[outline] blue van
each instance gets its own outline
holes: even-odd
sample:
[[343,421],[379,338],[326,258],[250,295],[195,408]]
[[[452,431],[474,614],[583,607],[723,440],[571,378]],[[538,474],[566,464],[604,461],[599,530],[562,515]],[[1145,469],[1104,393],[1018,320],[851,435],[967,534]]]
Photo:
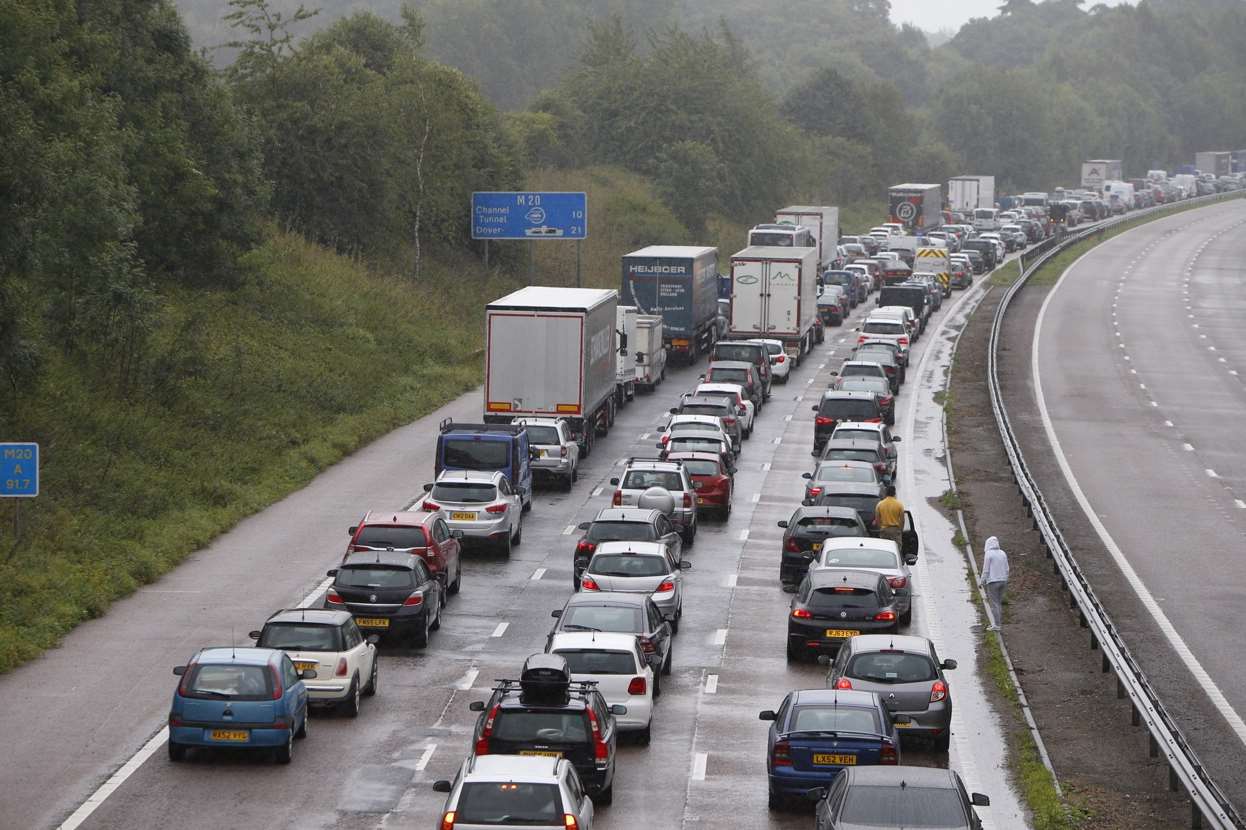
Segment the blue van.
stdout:
[[441,421],[435,457],[435,476],[446,470],[470,470],[499,471],[506,475],[511,484],[520,494],[525,513],[532,507],[533,479],[528,435],[523,424],[454,423],[450,418]]

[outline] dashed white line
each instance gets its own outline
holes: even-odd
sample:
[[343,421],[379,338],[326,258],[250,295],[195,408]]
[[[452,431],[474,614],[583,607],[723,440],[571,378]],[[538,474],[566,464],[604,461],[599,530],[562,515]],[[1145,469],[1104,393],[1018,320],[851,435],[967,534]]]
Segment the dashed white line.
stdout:
[[509,626],[509,622],[502,622],[497,625],[491,634],[491,638],[499,638],[504,635]]
[[738,537],[739,541],[747,541],[749,534],[749,528],[744,528],[739,532]]
[[416,770],[421,771],[425,770],[433,755],[437,747],[436,742],[426,747],[416,764]]
[[1208,467],[1205,471],[1206,475],[1210,478],[1219,478],[1219,477],[1215,470]]
[[771,462],[764,462],[761,467],[762,471],[766,472],[770,471],[771,467]]
[[1139,385],[1141,390],[1146,390],[1146,386],[1144,383],[1140,383]]
[[599,487],[594,488],[591,493],[591,497],[597,497],[602,493],[604,488],[601,486],[597,486]]
[[569,535],[575,531],[577,525],[569,525],[564,528],[562,535]]
[[753,493],[750,500],[754,503],[759,503],[761,495],[759,491],[758,493]]
[[536,569],[533,573],[530,578],[531,581],[536,581],[542,579],[547,569],[543,567]]
[[647,432],[639,436],[639,440],[647,440],[651,438],[651,433]]
[[790,422],[792,419],[794,417],[790,414],[785,416],[784,420],[786,421],[784,422]]
[[1194,448],[1192,444],[1188,443],[1183,443],[1182,447],[1184,451],[1189,452],[1193,452]]
[[705,780],[708,754],[704,752],[699,752],[695,754],[691,773],[691,779],[695,781],[701,781]]
[[1165,424],[1166,427],[1174,427],[1174,423],[1173,422],[1169,420],[1165,420],[1164,424]]
[[724,575],[723,583],[723,587],[730,588],[735,588],[738,580],[738,574],[734,573]]
[[720,628],[715,631],[712,640],[714,646],[724,646],[728,632],[728,628]]
[[470,690],[479,674],[479,669],[472,668],[467,671],[454,684],[454,688],[461,691]]
[[1234,499],[1235,506],[1239,509],[1246,509],[1246,501],[1239,499]]
[[717,690],[719,676],[716,674],[709,674],[706,678],[704,690],[706,694],[715,694]]

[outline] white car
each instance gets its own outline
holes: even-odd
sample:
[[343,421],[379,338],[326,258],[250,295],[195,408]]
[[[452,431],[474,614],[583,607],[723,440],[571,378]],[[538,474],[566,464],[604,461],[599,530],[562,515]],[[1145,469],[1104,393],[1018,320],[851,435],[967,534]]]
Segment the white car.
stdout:
[[886,424],[870,422],[843,421],[837,423],[830,436],[830,440],[855,440],[860,439],[875,440],[887,447],[901,440],[901,438],[892,434],[891,430]]
[[626,707],[626,714],[615,715],[619,731],[636,732],[642,746],[650,743],[655,691],[655,679],[652,668],[644,656],[637,636],[633,634],[602,632],[563,632],[552,636],[546,651],[565,658],[574,682],[593,681],[609,706],[621,705]]
[[741,448],[733,442],[731,436],[723,426],[720,417],[711,415],[679,414],[672,416],[666,425],[657,427],[657,431],[663,434],[660,441],[664,446],[677,434],[683,435],[690,432],[706,434],[712,434],[733,448],[737,456]]
[[527,418],[517,421],[526,426],[530,449],[534,454],[531,464],[534,477],[545,477],[562,481],[566,490],[570,491],[578,476],[580,449],[578,442],[571,434],[565,418]]
[[753,430],[755,414],[755,404],[747,395],[743,387],[738,384],[725,383],[703,382],[698,385],[694,392],[694,396],[708,395],[712,396],[726,394],[735,396],[735,404],[740,418],[743,437],[748,438]]
[[463,762],[454,780],[438,780],[433,785],[434,792],[448,793],[439,826],[469,829],[481,827],[523,827],[529,830],[592,830],[595,808],[571,762],[565,758],[527,757],[516,755],[471,755]]
[[261,630],[249,632],[257,647],[278,649],[286,652],[297,671],[316,670],[316,678],[304,680],[310,704],[336,707],[352,718],[359,714],[361,696],[371,696],[376,693],[378,680],[377,634],[364,636],[357,626],[351,613],[345,610],[291,609],[277,612],[268,618]]
[[748,342],[759,343],[766,347],[769,358],[772,375],[778,382],[787,383],[792,367],[792,362],[786,354],[783,342],[776,339],[753,339]]
[[997,262],[1002,263],[1007,253],[1007,247],[998,233],[992,232],[980,234],[978,238],[987,240],[991,242],[995,245],[997,254]]
[[[581,590],[597,590],[605,592],[648,593],[671,626],[672,634],[677,634],[683,606],[682,571],[692,567],[692,563],[686,560],[675,562],[667,546],[659,542],[631,541],[601,542],[597,547],[582,579]],[[596,587],[587,587],[589,578]]]
[[424,485],[428,493],[423,502],[423,509],[440,509],[445,513],[448,526],[462,533],[463,543],[474,541],[496,545],[509,557],[511,546],[520,544],[522,539],[522,495],[512,487],[506,476],[498,470],[444,470],[433,484]]

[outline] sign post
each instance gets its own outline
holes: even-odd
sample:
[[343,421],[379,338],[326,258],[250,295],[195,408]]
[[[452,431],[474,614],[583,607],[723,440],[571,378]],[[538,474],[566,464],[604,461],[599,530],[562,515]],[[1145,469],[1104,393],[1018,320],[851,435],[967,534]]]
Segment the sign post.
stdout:
[[472,194],[471,217],[471,237],[485,241],[487,255],[489,240],[529,240],[529,267],[530,279],[535,279],[534,242],[538,240],[575,240],[577,244],[577,266],[576,285],[581,283],[579,254],[581,241],[587,237],[587,195],[582,192],[476,192]]

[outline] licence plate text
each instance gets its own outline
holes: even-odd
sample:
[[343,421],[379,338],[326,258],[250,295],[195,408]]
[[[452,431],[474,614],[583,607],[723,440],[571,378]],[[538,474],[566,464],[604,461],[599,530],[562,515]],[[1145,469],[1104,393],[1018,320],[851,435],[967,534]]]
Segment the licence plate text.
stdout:
[[564,755],[562,752],[554,751],[530,750],[520,751],[518,754],[522,756],[530,756],[545,757],[560,758]]
[[451,512],[450,516],[451,520],[475,521],[477,517],[477,513],[473,512]]
[[383,628],[388,628],[390,623],[389,619],[383,618],[363,618],[358,617],[354,619],[358,627]]
[[814,753],[812,762],[816,765],[827,765],[846,766],[855,765],[857,760],[856,755],[844,754],[836,754]]
[[211,731],[211,739],[217,741],[240,742],[247,742],[249,739],[249,731],[245,730],[234,730],[216,729]]
[[825,636],[829,638],[848,638],[856,636],[860,633],[853,630],[827,629],[825,632]]

